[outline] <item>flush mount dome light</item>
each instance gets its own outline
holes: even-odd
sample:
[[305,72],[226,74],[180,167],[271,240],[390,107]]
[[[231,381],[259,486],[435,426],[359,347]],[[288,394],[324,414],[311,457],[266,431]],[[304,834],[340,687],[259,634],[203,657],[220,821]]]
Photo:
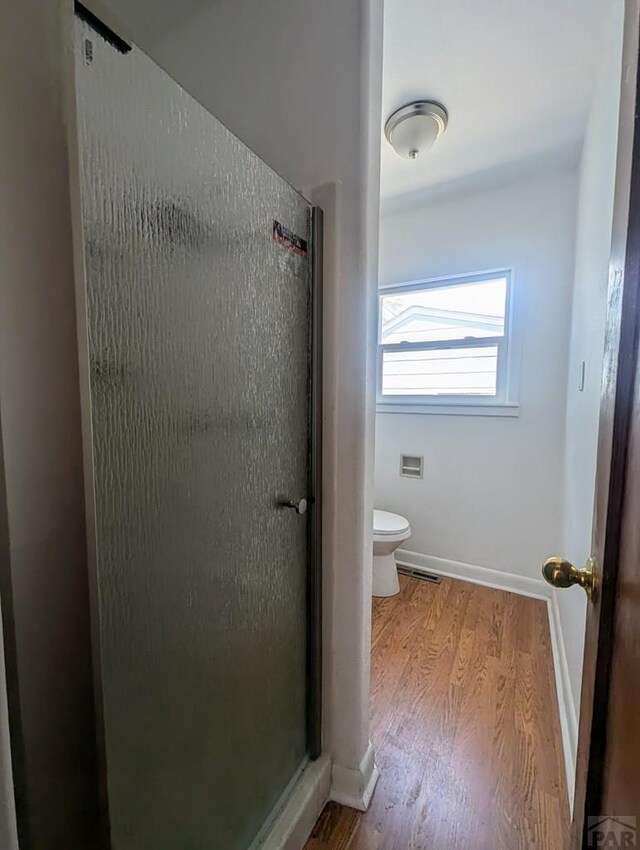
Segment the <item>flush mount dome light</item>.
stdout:
[[417,101],[406,105],[395,111],[388,119],[385,125],[385,136],[397,153],[404,158],[415,160],[429,150],[446,129],[448,118],[446,110],[439,104],[429,101]]

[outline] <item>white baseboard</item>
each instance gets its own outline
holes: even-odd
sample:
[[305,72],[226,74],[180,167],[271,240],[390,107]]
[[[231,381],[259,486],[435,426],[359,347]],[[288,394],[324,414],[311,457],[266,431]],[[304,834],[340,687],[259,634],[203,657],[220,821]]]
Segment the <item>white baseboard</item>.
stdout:
[[550,597],[550,588],[542,578],[538,579],[527,577],[488,568],[422,554],[399,548],[396,553],[397,563],[418,570],[448,577],[460,579],[485,586],[508,591],[531,597],[545,600]]
[[330,799],[342,805],[362,811],[367,810],[379,776],[379,771],[375,763],[374,750],[370,742],[358,769],[353,769],[334,764],[332,770],[332,778],[330,794]]
[[554,659],[555,678],[558,698],[563,746],[570,811],[573,816],[573,804],[574,800],[578,736],[579,723],[571,683],[562,625],[556,593],[552,588],[548,603],[551,643]]
[[578,722],[571,684],[559,609],[555,592],[544,580],[521,576],[492,569],[399,549],[396,553],[397,564],[420,571],[462,580],[543,600],[547,603],[554,672],[560,718],[561,733],[570,809],[572,810],[575,784],[576,759],[578,732]]
[[281,804],[276,810],[265,834],[261,834],[252,844],[250,850],[302,850],[329,797],[331,781],[331,760],[328,755],[323,755],[315,761],[307,763]]

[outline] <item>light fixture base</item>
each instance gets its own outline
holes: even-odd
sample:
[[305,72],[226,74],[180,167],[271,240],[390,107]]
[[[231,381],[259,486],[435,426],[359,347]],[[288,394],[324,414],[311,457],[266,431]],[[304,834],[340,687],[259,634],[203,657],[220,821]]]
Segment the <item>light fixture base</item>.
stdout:
[[422,100],[412,102],[401,107],[390,115],[385,124],[385,137],[401,157],[414,160],[430,148],[446,129],[448,121],[448,114],[445,108],[438,102]]

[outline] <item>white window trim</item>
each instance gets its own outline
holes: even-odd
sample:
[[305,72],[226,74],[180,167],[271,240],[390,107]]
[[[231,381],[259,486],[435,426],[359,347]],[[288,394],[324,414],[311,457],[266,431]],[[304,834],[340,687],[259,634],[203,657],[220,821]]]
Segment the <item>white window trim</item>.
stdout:
[[507,277],[507,292],[505,310],[505,331],[503,337],[488,337],[467,342],[455,341],[455,347],[478,347],[489,344],[498,346],[498,367],[496,396],[452,396],[436,395],[432,396],[382,395],[382,359],[385,348],[392,350],[432,347],[443,348],[447,344],[409,343],[384,346],[380,344],[381,324],[382,318],[378,300],[377,366],[376,391],[376,409],[378,413],[493,416],[514,417],[519,415],[517,376],[519,371],[516,367],[517,353],[514,341],[514,307],[515,271],[513,267],[508,267],[415,281],[390,284],[379,286],[378,297],[393,292],[404,292],[490,280],[500,277]]

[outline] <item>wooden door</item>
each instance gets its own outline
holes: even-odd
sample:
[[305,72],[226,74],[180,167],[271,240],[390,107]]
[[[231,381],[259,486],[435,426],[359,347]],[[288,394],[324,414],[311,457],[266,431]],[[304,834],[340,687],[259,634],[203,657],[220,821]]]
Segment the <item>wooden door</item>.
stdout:
[[637,529],[640,506],[640,393],[634,391],[640,372],[638,361],[638,337],[640,329],[640,137],[636,101],[638,85],[638,28],[640,3],[636,0],[627,0],[626,6],[618,154],[598,455],[593,544],[597,589],[588,607],[571,848],[617,846],[609,833],[626,829],[621,823],[599,827],[594,824],[608,818],[624,819],[640,816],[640,614],[640,537]]

